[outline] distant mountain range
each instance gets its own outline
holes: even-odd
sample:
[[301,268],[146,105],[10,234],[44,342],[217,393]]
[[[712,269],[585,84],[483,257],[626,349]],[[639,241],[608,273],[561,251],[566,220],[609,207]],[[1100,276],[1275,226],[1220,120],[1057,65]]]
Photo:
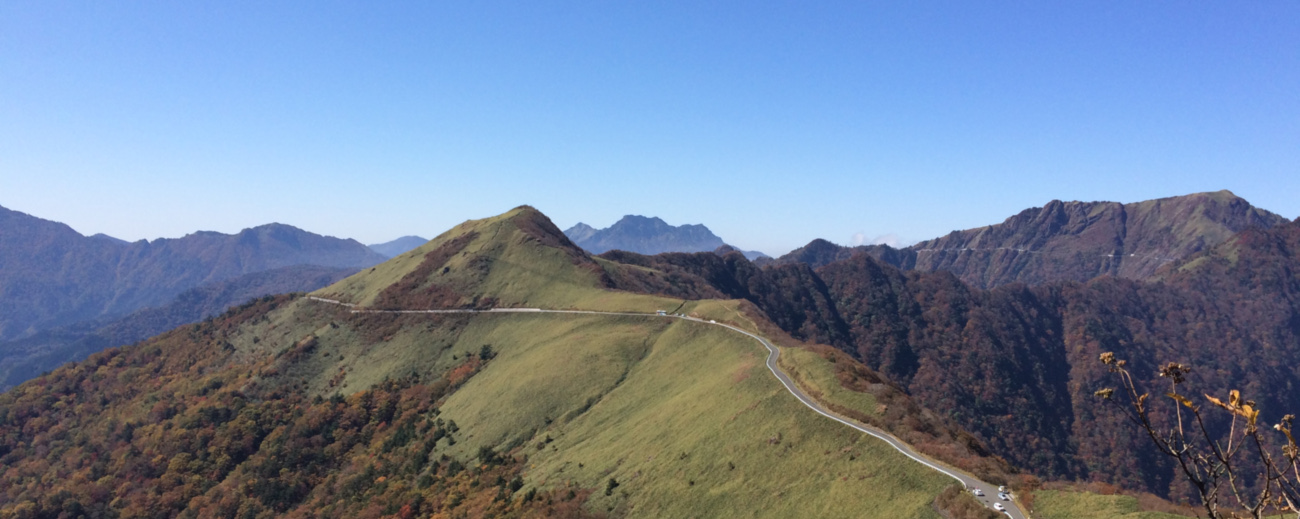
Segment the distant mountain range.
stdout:
[[1042,207],[1027,209],[999,224],[961,231],[899,249],[883,245],[844,247],[818,239],[775,260],[774,264],[805,263],[815,268],[862,253],[903,270],[950,271],[972,286],[989,288],[1016,282],[1038,284],[1056,281],[1085,281],[1104,275],[1144,280],[1156,274],[1160,267],[1222,243],[1234,234],[1250,227],[1268,228],[1288,222],[1286,218],[1255,207],[1227,190],[1124,204],[1112,202],[1072,202],[1052,201]]
[[136,342],[175,327],[202,319],[233,305],[270,294],[315,290],[363,267],[373,266],[387,258],[355,241],[322,236],[281,224],[262,225],[233,235],[199,231],[179,239],[127,242],[101,233],[86,237],[64,225],[0,207],[0,391],[67,362],[109,347]]
[[[581,222],[564,231],[565,235],[580,247],[594,254],[599,254],[613,250],[619,250],[649,255],[667,252],[710,252],[726,246],[725,242],[702,224],[671,226],[658,217],[647,217],[636,215],[627,215],[606,229],[596,229]],[[755,251],[742,251],[749,259],[756,259],[766,255]]]
[[304,264],[343,268],[369,267],[387,258],[355,241],[317,235],[284,224],[267,224],[230,235],[214,232],[197,232],[178,239],[162,239],[129,243],[106,236],[85,237],[66,225],[0,207],[0,340],[18,339],[46,330],[84,321],[122,316],[142,308],[163,304],[190,288],[265,270]]
[[428,241],[427,239],[417,236],[404,236],[388,242],[368,245],[371,250],[387,258],[391,258],[416,248]]

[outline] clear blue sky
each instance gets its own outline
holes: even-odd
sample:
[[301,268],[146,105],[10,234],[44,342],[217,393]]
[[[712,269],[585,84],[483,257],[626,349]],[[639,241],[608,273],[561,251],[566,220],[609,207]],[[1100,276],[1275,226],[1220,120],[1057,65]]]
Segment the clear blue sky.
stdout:
[[1224,188],[1291,219],[1300,214],[1300,2],[793,2],[789,3],[603,2],[530,5],[520,2],[136,2],[7,1],[0,4],[0,205],[69,224],[85,234],[103,232],[126,239],[176,237],[199,229],[229,232],[273,221],[370,243],[412,233],[430,237],[465,219],[489,216],[527,202],[565,228],[579,221],[603,228],[627,213],[660,216],[671,224],[704,223],[735,246],[778,254],[820,236],[841,243],[893,233],[910,242],[994,222],[1052,199],[1134,201]]

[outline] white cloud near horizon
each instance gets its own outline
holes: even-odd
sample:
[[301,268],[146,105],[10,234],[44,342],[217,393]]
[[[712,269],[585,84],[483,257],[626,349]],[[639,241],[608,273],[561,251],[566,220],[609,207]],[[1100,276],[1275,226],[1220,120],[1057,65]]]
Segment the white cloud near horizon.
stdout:
[[904,247],[911,244],[911,243],[904,240],[898,235],[894,233],[889,233],[876,236],[872,238],[868,239],[865,233],[859,232],[852,235],[850,242],[850,246],[871,245],[886,245],[896,248]]

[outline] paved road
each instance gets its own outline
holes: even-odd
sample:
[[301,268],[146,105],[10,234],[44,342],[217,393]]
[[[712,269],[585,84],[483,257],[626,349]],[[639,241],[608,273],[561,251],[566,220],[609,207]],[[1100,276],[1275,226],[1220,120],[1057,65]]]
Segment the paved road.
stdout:
[[906,456],[932,469],[955,479],[969,490],[980,489],[985,496],[975,498],[992,510],[994,502],[1001,503],[1008,509],[1004,513],[1014,519],[1028,519],[1014,501],[998,499],[998,486],[984,482],[957,470],[946,466],[915,451],[910,445],[882,430],[840,416],[828,410],[817,401],[803,392],[778,365],[780,350],[765,338],[732,325],[681,315],[669,314],[665,315],[633,312],[614,312],[571,310],[553,310],[534,308],[496,308],[481,310],[471,309],[423,310],[384,310],[358,309],[355,305],[318,297],[308,296],[311,300],[349,307],[352,313],[439,314],[510,313],[535,313],[605,315],[673,318],[722,327],[755,339],[769,351],[766,366],[788,391],[806,406],[821,415],[884,441]]
[[881,439],[906,456],[932,469],[955,479],[968,489],[980,489],[985,496],[975,498],[991,509],[996,501],[1007,507],[1006,515],[1016,519],[1027,519],[1014,501],[998,499],[998,486],[984,482],[964,473],[944,466],[913,450],[911,446],[882,430],[840,416],[823,407],[820,403],[803,392],[778,366],[780,350],[766,339],[760,336],[730,325],[688,317],[681,318],[721,326],[746,335],[760,342],[770,352],[765,364],[787,390],[808,407],[820,414],[857,430]]

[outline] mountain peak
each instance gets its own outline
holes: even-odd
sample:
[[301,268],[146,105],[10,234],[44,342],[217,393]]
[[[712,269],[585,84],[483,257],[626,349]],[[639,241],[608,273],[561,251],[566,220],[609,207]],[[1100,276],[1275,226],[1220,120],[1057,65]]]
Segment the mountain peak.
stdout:
[[251,231],[274,230],[286,229],[299,230],[295,227],[290,225],[277,222],[272,222],[245,229],[243,231]]
[[779,264],[798,263],[804,263],[813,268],[818,268],[827,264],[847,259],[857,252],[865,250],[868,246],[847,247],[836,244],[824,239],[817,238],[800,248],[794,250],[780,257],[775,263]]
[[584,223],[580,222],[566,230],[563,233],[576,243],[581,243],[591,238],[598,230]]
[[724,241],[702,224],[670,225],[660,218],[637,215],[626,215],[609,228],[598,230],[581,223],[564,232],[572,241],[593,254],[599,254],[612,250],[621,250],[650,255],[666,252],[708,252],[724,245]]
[[613,226],[634,226],[672,227],[659,217],[648,217],[640,215],[625,215]]
[[657,222],[667,225],[660,217],[648,217],[641,215],[628,214],[623,216],[617,223],[638,222]]
[[546,246],[570,250],[576,250],[580,252],[580,248],[575,244],[544,214],[531,206],[523,205],[506,214],[520,231],[537,240],[542,244]]
[[943,237],[918,243],[907,249],[915,255],[915,268],[922,270],[949,270],[968,283],[983,287],[991,287],[1018,281],[1033,284],[1059,280],[1085,281],[1103,274],[1139,280],[1150,277],[1162,266],[1223,242],[1236,233],[1251,227],[1269,228],[1286,220],[1254,206],[1226,189],[1129,203],[1106,202],[1052,201],[1039,208],[1026,209],[999,224],[954,232]]
[[362,305],[386,308],[448,308],[482,306],[518,306],[525,305],[567,307],[575,303],[565,298],[577,287],[594,288],[605,286],[602,267],[560,231],[546,215],[529,206],[521,206],[498,216],[465,222],[408,252],[319,291],[324,296]]
[[1235,199],[1242,199],[1233,192],[1227,189],[1218,190],[1218,191],[1198,193],[1188,196],[1197,196],[1197,195],[1209,197],[1226,200]]

